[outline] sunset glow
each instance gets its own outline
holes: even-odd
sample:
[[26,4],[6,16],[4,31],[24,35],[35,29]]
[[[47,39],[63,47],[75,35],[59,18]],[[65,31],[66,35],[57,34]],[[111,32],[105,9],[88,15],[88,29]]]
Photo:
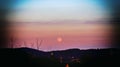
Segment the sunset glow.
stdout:
[[62,42],[63,39],[60,37],[58,37],[57,40],[58,42]]
[[[106,19],[109,18],[108,11],[109,10],[105,9],[104,4],[100,1],[102,0],[29,0],[31,1],[26,0],[26,1],[20,3],[14,7],[13,8],[13,12],[12,12],[8,15],[8,19],[11,23],[11,27],[8,29],[12,31],[11,34],[13,36],[18,39],[17,40],[14,44],[15,44],[15,47],[21,47],[17,45],[25,46],[23,45],[23,43],[25,40],[27,44],[26,46],[31,48],[36,48],[36,38],[38,38],[41,40],[43,40],[41,47],[40,45],[40,50],[48,51],[55,50],[61,50],[75,48],[83,49],[98,48],[104,48],[109,47],[110,38],[109,38],[111,33],[110,31],[111,27],[107,21]],[[31,46],[32,43],[32,47]]]

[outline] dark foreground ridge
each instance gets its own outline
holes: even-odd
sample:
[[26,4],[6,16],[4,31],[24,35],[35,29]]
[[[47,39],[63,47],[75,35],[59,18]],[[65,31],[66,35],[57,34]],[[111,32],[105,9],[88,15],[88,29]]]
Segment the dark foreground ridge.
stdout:
[[66,64],[69,64],[69,67],[79,67],[90,66],[88,67],[93,66],[120,66],[120,49],[115,48],[103,49],[92,49],[86,50],[72,49],[60,51],[45,52],[36,50],[35,49],[27,48],[17,48],[13,49],[7,48],[3,48],[1,49],[0,50],[0,67],[4,66],[4,67],[8,65],[11,67],[12,66],[17,66],[15,67],[22,66],[20,67],[24,66],[41,67],[66,67]]

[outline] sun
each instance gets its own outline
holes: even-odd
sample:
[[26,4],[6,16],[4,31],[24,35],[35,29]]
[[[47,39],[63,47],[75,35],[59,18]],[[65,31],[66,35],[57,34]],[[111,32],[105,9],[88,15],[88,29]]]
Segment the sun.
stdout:
[[60,42],[64,41],[63,40],[62,37],[57,37],[57,41]]

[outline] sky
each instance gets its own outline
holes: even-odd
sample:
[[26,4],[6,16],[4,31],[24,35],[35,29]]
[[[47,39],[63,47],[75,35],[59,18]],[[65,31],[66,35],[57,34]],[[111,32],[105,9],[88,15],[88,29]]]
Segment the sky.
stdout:
[[28,43],[27,44],[26,47],[36,48],[36,39],[37,37],[40,42],[42,39],[41,47],[40,45],[40,50],[48,51],[55,50],[62,50],[74,48],[82,49],[101,48],[105,48],[110,46],[109,43],[110,42],[109,38],[111,33],[110,31],[111,27],[108,23],[107,20],[109,17],[109,11],[106,6],[104,2],[101,1],[103,0],[23,0],[19,1],[14,5],[12,9],[13,11],[8,15],[8,19],[11,23],[11,27],[9,28],[12,32],[10,33],[19,40],[14,43],[16,48],[17,47],[26,46],[24,45],[20,45],[24,42]]
[[16,10],[13,17],[9,16],[12,18],[15,18],[13,19],[17,21],[28,22],[32,22],[45,21],[49,21],[64,20],[82,20],[80,21],[89,20],[99,20],[104,18],[105,20],[106,16],[107,14],[108,16],[108,11],[106,11],[107,9],[104,4],[105,3],[101,2],[103,0],[95,0],[97,1],[93,0],[29,0],[31,1],[27,0],[24,2],[17,2],[20,4],[17,4],[12,8]]

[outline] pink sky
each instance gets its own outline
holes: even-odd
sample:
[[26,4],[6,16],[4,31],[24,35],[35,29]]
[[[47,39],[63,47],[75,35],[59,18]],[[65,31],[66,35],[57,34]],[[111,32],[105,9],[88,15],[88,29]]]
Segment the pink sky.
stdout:
[[[85,49],[96,48],[101,48],[110,47],[110,45],[108,45],[110,41],[111,29],[111,27],[108,22],[104,22],[106,21],[110,18],[109,13],[109,9],[107,9],[104,3],[100,0],[76,0],[32,0],[28,1],[28,0],[24,2],[21,1],[21,3],[15,5],[13,9],[7,17],[8,21],[12,22],[11,23],[11,27],[9,28],[11,32],[11,36],[12,35],[19,40],[17,44],[15,43],[14,43],[16,47],[24,46],[23,41],[27,42],[27,45],[25,46],[29,47],[36,48],[36,43],[34,43],[32,42],[36,42],[35,39],[38,38],[41,40],[43,40],[40,50],[48,51],[51,50],[61,50],[73,48]],[[57,38],[61,38],[63,40],[60,42],[58,42]],[[31,41],[34,45],[32,47],[31,45]],[[20,46],[17,45],[20,44]]]
[[[13,35],[18,39],[16,46],[17,47],[21,47],[17,45],[18,44],[22,46],[24,46],[23,42],[25,41],[28,44],[25,46],[29,47],[36,48],[36,38],[39,38],[39,41],[43,40],[42,44],[40,48],[40,50],[48,51],[51,50],[61,50],[73,48],[85,49],[96,48],[102,48],[111,46],[109,45],[108,45],[110,41],[110,36],[111,32],[110,31],[111,27],[107,24],[82,24],[78,23],[80,24],[73,22],[75,23],[64,24],[66,23],[60,24],[55,23],[47,24],[39,24],[39,25],[34,23],[34,25],[27,24],[21,25],[23,24],[19,25],[20,24],[11,27],[10,29],[9,27],[9,29],[14,32],[11,32],[12,36]],[[56,39],[58,38],[62,38],[62,41],[60,42]],[[32,45],[33,44],[35,45]]]

